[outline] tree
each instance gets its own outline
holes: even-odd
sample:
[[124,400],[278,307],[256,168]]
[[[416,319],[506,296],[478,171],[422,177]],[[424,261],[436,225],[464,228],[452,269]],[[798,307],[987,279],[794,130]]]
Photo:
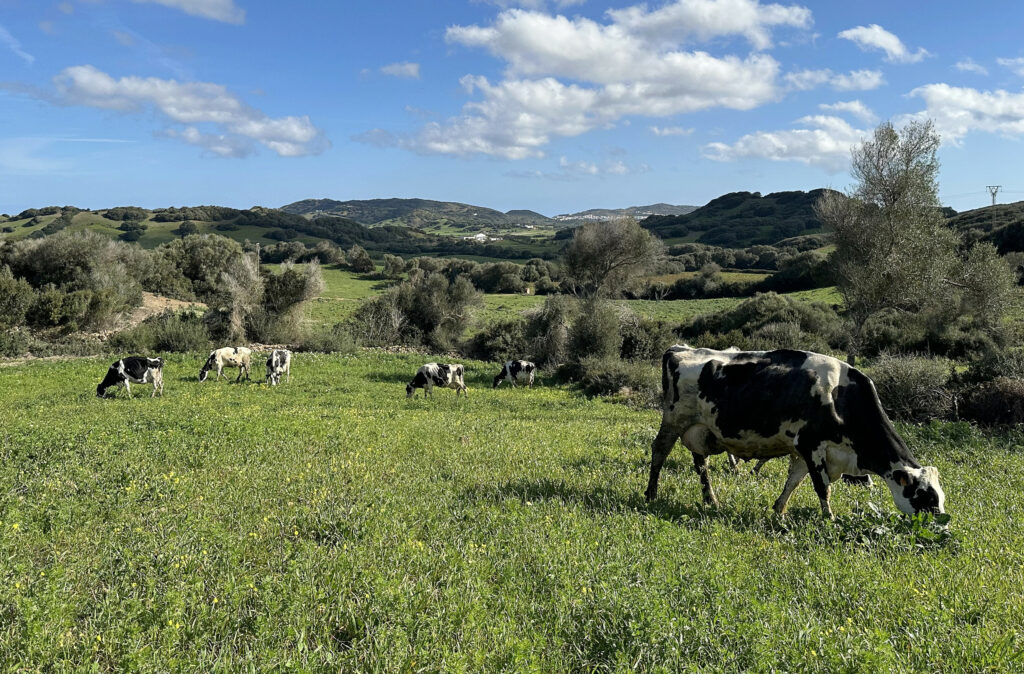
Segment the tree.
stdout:
[[182,238],[199,232],[198,227],[193,221],[185,221],[177,228],[176,233]]
[[610,296],[619,295],[629,281],[651,270],[663,253],[662,243],[630,218],[612,220],[585,224],[576,230],[563,256],[564,271],[576,294],[588,297],[596,295]]
[[[857,183],[851,193],[828,192],[816,203],[816,215],[833,230],[836,249],[833,258],[837,282],[853,324],[850,360],[859,352],[861,329],[869,318],[886,309],[906,315],[908,320],[941,314],[946,321],[968,314],[964,297],[980,297],[989,310],[1000,310],[1008,296],[1003,289],[1009,284],[997,283],[995,289],[980,287],[1003,277],[999,266],[1007,266],[993,254],[980,252],[962,259],[958,252],[960,242],[956,234],[946,225],[938,195],[938,150],[941,140],[931,121],[913,122],[898,130],[890,122],[880,125],[869,140],[853,149],[851,172]],[[995,324],[987,319],[978,324]]]
[[352,270],[358,273],[370,273],[375,270],[375,266],[367,251],[358,245],[353,245],[347,253],[347,257],[348,263]]

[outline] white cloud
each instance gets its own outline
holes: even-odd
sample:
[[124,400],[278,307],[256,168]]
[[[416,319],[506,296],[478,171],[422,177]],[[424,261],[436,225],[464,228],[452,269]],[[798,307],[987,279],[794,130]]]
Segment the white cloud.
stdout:
[[[450,43],[484,48],[508,64],[503,81],[494,83],[484,77],[465,76],[462,81],[466,91],[481,98],[465,105],[461,114],[444,122],[425,125],[418,136],[401,141],[404,146],[421,152],[463,155],[486,154],[513,159],[543,156],[543,148],[555,137],[573,136],[627,121],[626,116],[664,117],[718,107],[747,110],[778,99],[778,63],[767,54],[713,56],[706,52],[681,49],[676,43],[684,39],[707,39],[723,35],[742,35],[755,44],[765,44],[770,26],[806,24],[810,14],[801,8],[759,4],[756,0],[678,0],[652,13],[642,6],[608,13],[610,24],[519,9],[503,11],[490,26],[451,26],[445,36]],[[690,25],[682,19],[696,15],[700,9],[708,13],[701,23]],[[729,13],[738,9],[752,9],[750,14],[729,23]]]
[[809,9],[796,5],[785,6],[778,4],[763,5],[757,0],[675,0],[656,10],[650,12],[645,4],[607,12],[613,22],[631,34],[643,39],[674,43],[689,39],[705,41],[724,36],[739,35],[745,37],[755,49],[765,49],[772,46],[771,29],[778,26],[806,28],[812,24],[812,16]]
[[845,112],[867,123],[874,123],[878,121],[878,116],[860,100],[854,100],[852,101],[838,102],[831,104],[820,104],[819,108],[828,112]]
[[[493,5],[503,9],[516,8],[520,8],[536,10],[542,10],[546,9],[549,3],[545,0],[474,0],[475,2]],[[581,5],[587,0],[554,0],[551,4],[560,9]]]
[[954,67],[959,71],[964,72],[970,72],[982,75],[988,75],[988,70],[983,66],[977,63],[970,58],[967,58],[956,63]]
[[646,164],[632,166],[621,160],[612,159],[597,163],[580,160],[573,161],[563,155],[558,162],[558,171],[529,170],[525,171],[512,171],[505,173],[507,177],[522,178],[530,178],[563,181],[573,181],[588,178],[603,178],[609,176],[622,176],[648,172],[651,168]]
[[804,70],[787,73],[784,78],[790,89],[800,91],[810,90],[826,84],[830,85],[835,91],[846,91],[871,90],[879,87],[885,83],[884,77],[880,71],[872,70],[858,70],[843,74],[835,74],[831,69],[819,69],[817,70]]
[[134,0],[132,2],[157,4],[181,10],[191,15],[234,24],[242,24],[245,20],[245,11],[239,8],[234,4],[234,0]]
[[873,90],[885,84],[884,77],[880,71],[872,70],[856,70],[843,75],[837,75],[831,81],[832,88],[838,91],[858,91]]
[[[293,116],[273,118],[243,102],[222,85],[200,82],[183,82],[156,78],[126,77],[116,79],[90,65],[69,67],[53,78],[56,95],[46,97],[60,105],[77,105],[101,109],[138,113],[150,108],[157,110],[172,122],[183,125],[185,129],[170,129],[166,134],[223,156],[243,156],[252,152],[254,143],[261,144],[282,156],[300,156],[319,153],[329,145],[322,132],[306,117]],[[198,124],[205,124],[214,129],[213,133],[200,130]]]
[[23,50],[19,41],[0,23],[0,44],[5,46],[17,56],[30,65],[34,63],[35,57]]
[[380,72],[386,75],[402,78],[420,79],[420,64],[413,62],[401,62],[387,65],[380,68]]
[[695,130],[692,128],[687,128],[676,126],[667,127],[649,126],[649,130],[656,136],[664,137],[669,136],[682,136],[691,134]]
[[865,51],[873,49],[885,52],[887,61],[897,63],[918,63],[930,54],[925,49],[920,48],[915,52],[910,52],[897,35],[886,30],[876,23],[868,26],[860,26],[840,32],[837,37],[852,41]]
[[868,131],[857,129],[839,117],[823,115],[802,117],[797,123],[806,128],[767,132],[760,131],[742,137],[731,145],[723,143],[712,143],[704,147],[703,156],[718,161],[734,161],[751,158],[778,161],[795,161],[821,168],[831,173],[837,173],[848,167],[851,148],[868,136]]
[[1017,75],[1024,77],[1024,58],[998,58],[997,63],[1002,66],[1008,68]]
[[945,141],[957,143],[970,131],[982,131],[1016,137],[1024,136],[1024,93],[1011,93],[1004,90],[982,91],[973,88],[955,87],[942,83],[921,86],[910,92],[910,96],[921,98],[927,107],[919,116],[931,118]]

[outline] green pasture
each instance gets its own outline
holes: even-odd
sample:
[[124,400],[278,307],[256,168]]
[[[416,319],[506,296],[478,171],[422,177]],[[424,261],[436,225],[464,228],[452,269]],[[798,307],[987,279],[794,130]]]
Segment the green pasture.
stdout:
[[467,362],[468,399],[440,389],[432,399],[405,399],[404,385],[427,357],[363,353],[346,358],[297,354],[291,382],[273,389],[257,383],[196,382],[202,354],[168,357],[165,397],[150,399],[148,387],[134,386],[135,398],[97,399],[93,393],[109,358],[0,365],[0,668],[9,671],[351,671],[968,672],[1020,670],[1024,633],[1024,434],[983,434],[964,423],[900,428],[919,459],[939,467],[953,520],[948,535],[898,515],[886,487],[835,486],[836,522],[823,522],[811,487],[797,489],[787,520],[769,514],[786,466],[772,461],[759,476],[729,473],[719,456],[711,474],[723,506],[705,509],[688,457],[677,449],[666,466],[659,500],[649,505],[641,500],[658,413],[585,397],[545,382],[533,389],[488,389],[495,365]]

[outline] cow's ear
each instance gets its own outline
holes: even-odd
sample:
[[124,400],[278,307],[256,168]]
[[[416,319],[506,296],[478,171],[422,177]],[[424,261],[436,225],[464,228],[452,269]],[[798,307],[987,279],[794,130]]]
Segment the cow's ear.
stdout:
[[906,471],[902,470],[895,470],[892,475],[893,479],[902,487],[906,487],[910,482],[910,475]]

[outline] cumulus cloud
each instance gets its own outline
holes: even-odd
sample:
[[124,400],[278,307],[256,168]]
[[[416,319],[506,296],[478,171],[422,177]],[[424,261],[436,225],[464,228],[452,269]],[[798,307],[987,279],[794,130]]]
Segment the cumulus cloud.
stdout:
[[879,50],[885,52],[885,60],[894,63],[918,63],[930,54],[925,49],[920,48],[915,52],[911,52],[897,36],[877,24],[872,24],[868,26],[859,26],[840,32],[837,37],[852,41],[865,51],[872,50]]
[[694,130],[693,128],[686,128],[677,126],[665,127],[653,126],[653,125],[648,128],[655,136],[663,137],[670,136],[680,136],[692,134]]
[[827,115],[815,115],[802,118],[796,122],[804,128],[767,132],[761,131],[743,136],[733,144],[712,143],[704,147],[703,155],[710,159],[724,162],[750,158],[765,159],[776,161],[795,161],[821,168],[831,173],[837,173],[848,167],[851,148],[869,135],[868,131],[857,129],[841,118]]
[[959,71],[964,72],[970,72],[982,75],[988,75],[988,70],[983,66],[977,63],[972,58],[967,58],[956,63],[954,67]]
[[939,132],[945,141],[957,143],[970,131],[981,131],[1016,137],[1024,135],[1024,93],[1012,93],[1004,90],[982,91],[972,88],[956,87],[943,83],[921,86],[910,92],[910,96],[922,99],[927,108],[918,115],[933,119]]
[[387,65],[380,68],[380,72],[386,75],[401,78],[420,79],[420,64],[413,62],[400,62]]
[[607,12],[608,23],[512,8],[499,14],[491,25],[450,26],[445,35],[449,43],[484,49],[507,64],[503,80],[494,82],[484,77],[467,75],[461,80],[465,90],[479,99],[466,103],[461,114],[441,123],[426,124],[416,136],[400,140],[401,145],[420,152],[462,155],[485,154],[512,159],[544,156],[544,147],[557,137],[569,137],[627,122],[626,116],[664,117],[718,107],[745,111],[779,98],[777,83],[779,65],[769,54],[714,56],[704,51],[683,48],[680,43],[731,35],[741,36],[757,48],[770,44],[770,29],[777,26],[803,27],[809,24],[810,12],[798,6],[762,5],[756,0],[677,0],[653,11],[641,6]]
[[1017,75],[1024,76],[1024,58],[997,58],[997,63],[1002,66],[1008,68]]
[[504,175],[515,178],[529,178],[562,181],[574,181],[589,178],[602,178],[610,176],[622,176],[648,172],[651,168],[645,164],[641,164],[634,166],[616,158],[600,162],[591,162],[580,160],[571,160],[563,155],[559,160],[557,171],[532,170],[522,171],[509,171]]
[[497,6],[503,9],[516,8],[520,8],[538,10],[543,10],[547,8],[548,4],[551,4],[560,9],[581,5],[587,0],[554,0],[550,3],[545,0],[473,0],[476,2]]
[[885,82],[882,72],[875,70],[858,70],[843,74],[837,74],[829,69],[812,69],[787,73],[784,78],[789,89],[801,91],[810,90],[825,85],[829,85],[836,91],[854,91],[871,90],[882,86]]
[[158,4],[172,8],[179,9],[191,15],[234,24],[242,24],[245,20],[245,11],[239,8],[234,4],[234,0],[133,0],[133,2],[139,3]]
[[836,112],[847,113],[867,123],[874,123],[878,121],[878,116],[869,108],[865,104],[858,100],[839,102],[831,104],[820,104],[819,108],[828,112]]
[[[322,131],[312,124],[307,116],[292,116],[273,118],[245,103],[221,85],[201,82],[181,82],[170,79],[131,77],[114,78],[90,65],[68,67],[53,78],[55,93],[38,95],[61,105],[75,105],[131,113],[140,113],[150,109],[158,111],[169,121],[184,127],[167,130],[165,134],[222,156],[240,157],[252,153],[257,142],[281,156],[300,156],[319,153],[329,145]],[[204,131],[197,125],[208,125]]]
[[26,63],[30,65],[34,63],[35,57],[25,51],[22,47],[20,42],[2,25],[0,25],[0,44],[5,46]]

